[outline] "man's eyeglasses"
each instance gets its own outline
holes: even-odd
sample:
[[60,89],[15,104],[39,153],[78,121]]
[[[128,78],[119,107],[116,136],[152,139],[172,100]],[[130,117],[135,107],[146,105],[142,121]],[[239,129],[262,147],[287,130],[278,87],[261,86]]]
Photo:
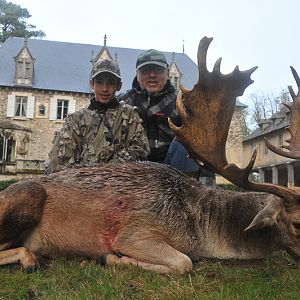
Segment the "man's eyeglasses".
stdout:
[[151,73],[152,72],[157,73],[155,74],[160,74],[164,72],[165,68],[157,65],[149,65],[145,66],[139,69],[140,71],[143,75],[147,75]]

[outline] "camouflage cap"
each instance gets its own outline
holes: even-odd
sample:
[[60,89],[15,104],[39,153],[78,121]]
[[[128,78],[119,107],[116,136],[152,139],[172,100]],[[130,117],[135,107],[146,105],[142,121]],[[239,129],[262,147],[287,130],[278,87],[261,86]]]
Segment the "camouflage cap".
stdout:
[[96,63],[93,68],[91,77],[92,79],[96,77],[98,75],[102,73],[108,73],[112,74],[119,79],[121,79],[120,70],[119,65],[113,60],[109,59],[105,59]]
[[166,60],[165,55],[161,52],[157,50],[153,49],[151,49],[146,51],[145,51],[140,54],[137,59],[136,66],[136,70],[137,70],[146,65],[148,65],[152,64],[160,66],[166,68],[168,67],[168,64]]

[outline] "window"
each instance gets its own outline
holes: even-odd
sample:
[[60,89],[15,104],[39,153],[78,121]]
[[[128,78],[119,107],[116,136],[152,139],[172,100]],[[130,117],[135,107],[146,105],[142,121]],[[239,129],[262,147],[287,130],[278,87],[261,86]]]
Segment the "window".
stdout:
[[7,117],[14,118],[14,117],[23,118],[34,118],[34,114],[35,98],[32,94],[26,93],[23,94],[19,93],[17,94],[13,93],[8,95],[7,102]]
[[55,96],[50,99],[49,114],[49,120],[58,120],[63,121],[66,117],[67,115],[72,113],[75,112],[76,100],[69,96],[62,95],[59,95]]
[[19,61],[18,62],[18,73],[19,77],[24,77],[24,65],[22,60],[21,60]]
[[173,84],[176,90],[177,90],[178,86],[178,77],[174,77],[174,84]]
[[42,103],[40,106],[39,104],[39,116],[45,116],[45,107]]
[[2,136],[0,136],[0,162],[11,162],[15,161],[15,140],[14,140],[11,138],[8,139]]
[[177,91],[178,88],[178,84],[179,78],[176,76],[172,76],[170,77],[172,85],[174,86]]
[[15,116],[24,117],[26,117],[27,107],[27,97],[20,96],[16,96],[15,100]]
[[30,79],[31,77],[31,64],[30,62],[26,62],[25,65],[25,78]]
[[18,59],[16,63],[15,80],[15,84],[20,85],[32,85],[33,77],[33,69],[34,59],[28,58],[23,58],[21,57],[19,61]]
[[58,99],[57,104],[57,119],[62,120],[67,117],[68,111],[69,101],[67,100],[62,100]]

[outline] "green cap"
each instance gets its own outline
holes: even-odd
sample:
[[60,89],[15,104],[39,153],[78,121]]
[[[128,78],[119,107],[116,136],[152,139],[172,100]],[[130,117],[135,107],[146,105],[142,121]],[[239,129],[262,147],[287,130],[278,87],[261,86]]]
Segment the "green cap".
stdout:
[[93,68],[91,77],[92,79],[96,77],[98,75],[104,73],[108,73],[112,74],[119,79],[121,79],[120,70],[119,65],[113,60],[109,59],[105,59],[96,63]]
[[153,49],[151,49],[146,51],[145,51],[140,54],[137,59],[136,66],[136,70],[137,70],[146,65],[148,65],[152,64],[160,66],[166,68],[168,67],[168,64],[166,60],[165,55],[161,52],[157,50]]

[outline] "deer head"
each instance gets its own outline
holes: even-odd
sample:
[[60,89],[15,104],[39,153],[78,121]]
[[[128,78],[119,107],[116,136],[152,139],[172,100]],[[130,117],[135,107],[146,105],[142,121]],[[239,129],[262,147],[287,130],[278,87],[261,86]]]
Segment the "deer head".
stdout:
[[[201,162],[208,168],[219,174],[236,185],[252,190],[272,193],[284,199],[287,205],[293,205],[299,201],[300,195],[296,189],[288,189],[284,187],[272,184],[264,183],[256,183],[248,179],[256,158],[257,150],[255,150],[249,163],[246,168],[240,168],[236,165],[228,162],[226,158],[225,148],[230,124],[233,114],[237,95],[241,96],[246,88],[253,82],[250,77],[257,67],[241,72],[237,66],[232,73],[225,75],[221,74],[220,70],[221,58],[216,61],[212,72],[207,71],[206,60],[207,50],[213,38],[204,37],[200,42],[198,50],[198,58],[199,80],[192,90],[188,90],[182,87],[177,99],[177,108],[182,121],[182,127],[177,127],[169,120],[170,128],[175,131],[177,139],[186,147],[192,158],[199,162]],[[288,87],[295,102],[292,107],[288,106],[291,111],[291,122],[290,131],[292,136],[291,141],[289,157],[299,157],[300,141],[300,100],[299,91],[296,97],[291,87]],[[296,71],[292,68],[293,74],[299,87],[300,81]],[[181,101],[184,95],[185,104]],[[270,150],[276,148],[271,146]]]

